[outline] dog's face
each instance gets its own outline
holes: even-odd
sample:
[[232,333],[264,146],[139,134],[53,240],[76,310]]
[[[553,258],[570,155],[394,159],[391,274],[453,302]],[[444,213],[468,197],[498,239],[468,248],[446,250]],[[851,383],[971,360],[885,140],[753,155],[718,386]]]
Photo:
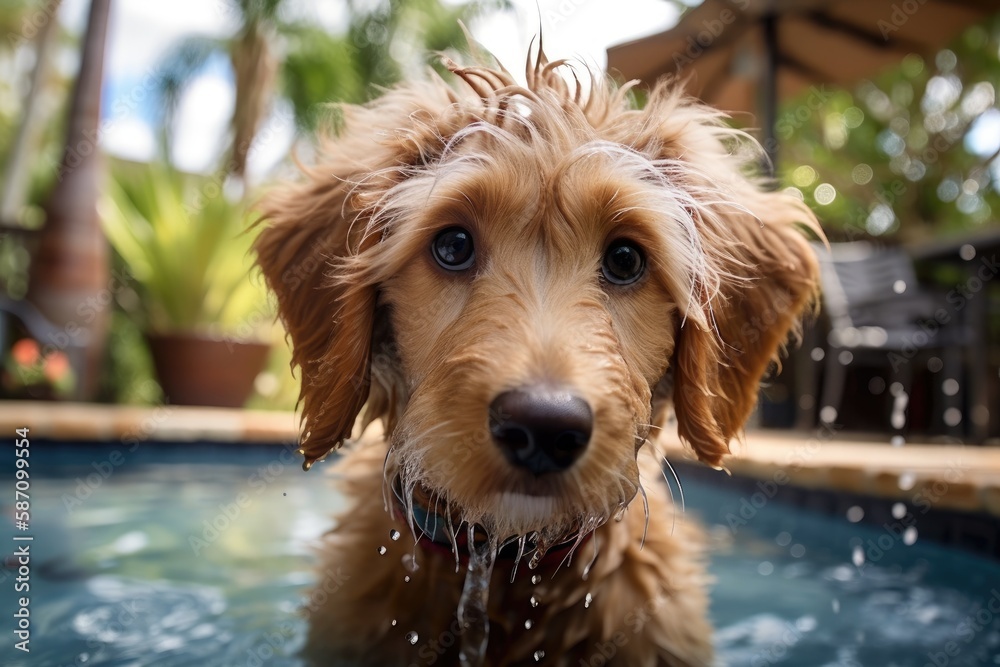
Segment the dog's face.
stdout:
[[432,496],[439,495],[468,520],[495,528],[500,537],[527,533],[545,526],[562,534],[588,522],[604,519],[632,498],[639,487],[635,453],[651,429],[651,391],[667,370],[678,320],[670,269],[683,261],[671,244],[674,225],[642,210],[656,200],[656,186],[629,172],[628,163],[637,159],[586,134],[544,149],[512,133],[474,124],[449,154],[405,183],[405,195],[413,211],[383,243],[397,268],[378,285],[388,313],[408,398],[392,438],[405,483],[421,485]]
[[305,453],[313,461],[345,438],[366,399],[371,416],[385,417],[392,447],[387,467],[406,505],[484,527],[498,539],[540,531],[552,540],[596,527],[629,503],[640,488],[636,454],[664,413],[653,394],[671,379],[680,430],[702,459],[715,465],[754,404],[759,378],[813,292],[816,271],[811,252],[793,224],[815,220],[790,197],[760,191],[745,178],[714,115],[658,88],[644,111],[628,110],[622,95],[597,86],[586,103],[540,61],[525,88],[514,86],[507,73],[455,68],[481,98],[463,102],[441,85],[400,89],[358,115],[359,127],[331,143],[331,162],[310,171],[311,182],[272,199],[264,216],[272,222],[257,242],[260,262],[279,302],[303,375]]

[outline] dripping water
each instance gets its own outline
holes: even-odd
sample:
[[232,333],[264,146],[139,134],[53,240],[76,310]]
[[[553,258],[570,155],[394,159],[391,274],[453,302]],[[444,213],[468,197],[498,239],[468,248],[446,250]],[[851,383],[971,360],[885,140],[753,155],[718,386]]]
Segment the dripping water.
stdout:
[[529,570],[535,570],[539,565],[546,554],[558,540],[560,536],[560,534],[544,530],[533,534],[533,538],[536,548],[528,564]]
[[478,543],[474,539],[475,525],[468,525],[468,538],[469,566],[458,608],[458,621],[463,630],[460,654],[461,667],[478,667],[483,665],[489,636],[489,623],[487,609],[489,587],[498,545],[495,539],[491,537]]

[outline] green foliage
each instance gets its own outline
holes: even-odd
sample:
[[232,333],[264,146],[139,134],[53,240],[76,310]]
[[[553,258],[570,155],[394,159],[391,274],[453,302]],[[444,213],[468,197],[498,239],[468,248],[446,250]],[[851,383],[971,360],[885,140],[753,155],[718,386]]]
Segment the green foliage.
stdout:
[[100,203],[100,212],[108,238],[127,266],[137,285],[147,329],[155,332],[198,331],[218,335],[242,331],[267,301],[260,282],[251,280],[248,275],[252,265],[250,250],[255,235],[246,230],[247,213],[242,205],[227,200],[217,181],[186,176],[160,163],[117,168]]
[[808,99],[815,90],[785,104],[778,118],[780,165],[784,183],[800,190],[834,240],[882,237],[911,241],[937,236],[966,233],[997,224],[1000,208],[997,154],[978,155],[968,141],[969,132],[984,113],[997,113],[996,95],[1000,87],[1000,16],[971,28],[930,61],[912,53],[896,68],[858,85],[853,92],[827,88],[830,94],[818,108],[809,108]]
[[119,308],[114,308],[111,312],[111,322],[106,349],[106,359],[102,370],[100,398],[114,403],[148,405],[161,404],[163,400],[162,391],[155,379],[153,364],[144,335],[138,324],[128,312]]
[[[460,22],[467,23],[481,13],[508,8],[509,0],[483,0],[454,4],[440,0],[381,0],[374,2],[348,2],[347,23],[343,31],[335,34],[315,25],[314,21],[293,17],[290,3],[283,0],[230,0],[229,7],[239,26],[238,35],[257,30],[272,36],[282,57],[278,76],[280,92],[291,103],[296,123],[307,134],[329,119],[332,103],[363,103],[378,95],[381,88],[394,84],[407,75],[428,65],[428,54],[462,45],[466,42]],[[164,63],[160,87],[169,114],[184,86],[215,54],[232,54],[232,41],[193,37],[178,44]]]

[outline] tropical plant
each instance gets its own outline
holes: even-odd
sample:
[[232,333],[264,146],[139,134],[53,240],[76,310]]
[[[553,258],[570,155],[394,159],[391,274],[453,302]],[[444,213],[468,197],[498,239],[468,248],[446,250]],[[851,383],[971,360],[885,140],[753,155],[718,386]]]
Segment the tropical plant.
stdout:
[[1000,15],[966,30],[956,41],[930,58],[909,54],[896,68],[861,83],[852,91],[831,91],[825,104],[803,121],[794,117],[803,100],[793,100],[785,105],[786,127],[794,130],[782,141],[781,154],[787,184],[798,189],[815,209],[834,239],[877,237],[914,241],[950,234],[964,234],[996,225],[1000,210],[1000,136],[983,130],[1000,125],[997,93],[1000,88]]
[[252,259],[249,252],[255,235],[246,229],[248,216],[243,206],[228,199],[215,180],[199,178],[180,173],[163,163],[117,168],[100,203],[100,211],[107,237],[127,266],[140,297],[142,315],[146,330],[161,333],[192,332],[241,337],[249,330],[270,321],[263,313],[267,308],[267,300],[261,282],[250,278]]

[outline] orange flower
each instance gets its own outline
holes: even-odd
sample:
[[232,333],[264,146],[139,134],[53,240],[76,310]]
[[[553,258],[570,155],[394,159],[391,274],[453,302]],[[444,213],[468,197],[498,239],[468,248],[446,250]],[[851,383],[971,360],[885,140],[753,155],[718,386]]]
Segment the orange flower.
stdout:
[[29,338],[25,338],[17,341],[12,347],[11,352],[13,358],[19,365],[26,366],[32,366],[38,362],[40,355],[38,344],[35,340]]
[[54,351],[45,359],[44,370],[45,375],[51,382],[56,382],[65,376],[69,370],[69,361],[65,354],[58,351]]

